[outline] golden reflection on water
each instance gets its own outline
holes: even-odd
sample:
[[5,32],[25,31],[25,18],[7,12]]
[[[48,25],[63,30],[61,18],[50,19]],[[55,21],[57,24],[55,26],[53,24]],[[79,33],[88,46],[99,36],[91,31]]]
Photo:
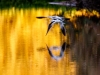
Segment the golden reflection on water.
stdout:
[[[71,62],[70,59],[69,53],[65,52],[64,55],[64,57],[59,61],[53,60],[50,56],[47,50],[46,45],[46,44],[49,46],[60,46],[66,39],[67,41],[67,37],[63,36],[58,25],[56,25],[52,28],[51,29],[47,35],[46,34],[47,28],[49,23],[48,19],[38,19],[35,17],[40,16],[47,16],[61,13],[62,12],[61,9],[57,10],[51,9],[33,9],[35,8],[25,10],[23,9],[17,9],[11,8],[13,9],[5,10],[1,10],[0,13],[0,75],[56,75],[76,75],[76,66],[75,62]],[[71,17],[71,15],[68,15],[68,12],[66,12],[65,16],[70,17]],[[74,15],[78,13],[79,14],[80,12],[74,13],[76,12],[72,12],[72,16]]]
[[58,14],[62,11],[60,10],[56,11],[52,9],[53,10],[45,9],[37,9],[39,10],[34,9],[30,9],[26,10],[20,9],[20,10],[12,8],[13,9],[5,10],[1,10],[0,13],[0,75],[55,75],[56,72],[57,74],[58,75],[70,75],[70,73],[73,73],[73,75],[76,75],[72,72],[75,72],[75,68],[71,68],[73,63],[69,62],[69,55],[67,54],[65,54],[64,58],[60,61],[56,61],[51,58],[47,50],[46,45],[51,46],[53,45],[60,46],[62,43],[60,39],[65,37],[62,35],[58,25],[55,25],[46,36],[47,26],[48,28],[48,23],[49,23],[47,19],[41,19],[41,20],[36,18],[36,16],[47,16],[55,14],[55,13]]

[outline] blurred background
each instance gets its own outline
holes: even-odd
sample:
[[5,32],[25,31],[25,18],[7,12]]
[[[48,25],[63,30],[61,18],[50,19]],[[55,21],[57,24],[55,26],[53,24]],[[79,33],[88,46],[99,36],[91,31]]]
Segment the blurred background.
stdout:
[[[84,8],[79,5],[82,2],[76,3],[75,7],[70,6],[70,7],[65,6],[67,2],[66,1],[64,6],[60,5],[55,5],[56,2],[64,3],[60,0],[43,0],[43,2],[34,0],[18,0],[14,0],[10,1],[0,0],[0,51],[0,75],[99,75],[100,73],[99,71],[100,67],[100,19],[100,15],[98,10],[91,7],[91,9],[86,7],[83,2]],[[51,20],[47,18],[39,19],[35,17],[39,17],[44,16],[44,17],[53,16],[61,16],[66,18],[70,18],[70,20],[66,22],[65,26],[66,30],[66,36],[63,35],[60,29],[60,28],[59,24],[55,24],[50,30],[46,36],[46,34],[50,21]],[[48,45],[48,47],[61,47],[64,42],[66,42],[66,48],[64,52],[64,56],[59,60],[58,61],[52,58],[49,53],[46,45]],[[52,53],[56,55],[59,55],[59,50],[57,51],[53,50]],[[48,4],[48,2],[54,2],[54,4],[52,5]],[[73,3],[73,2],[74,1],[70,2]]]

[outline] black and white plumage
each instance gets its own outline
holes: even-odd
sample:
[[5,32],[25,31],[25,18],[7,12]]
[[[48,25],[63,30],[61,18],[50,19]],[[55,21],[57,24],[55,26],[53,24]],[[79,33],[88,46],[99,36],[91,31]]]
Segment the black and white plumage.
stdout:
[[65,20],[69,20],[69,18],[67,18],[56,16],[49,16],[50,19],[51,17],[51,21],[48,27],[46,35],[47,35],[47,34],[52,26],[56,23],[59,23],[60,24],[60,28],[62,32],[64,35],[65,37],[66,33],[66,30],[64,26],[65,23],[64,22]]
[[47,34],[52,26],[56,23],[59,23],[60,24],[60,28],[65,37],[66,33],[66,30],[64,26],[65,22],[64,24],[65,19],[66,21],[70,19],[68,18],[67,18],[56,16],[49,16],[47,17],[36,17],[40,19],[43,18],[50,18],[51,20],[51,21],[48,27],[46,35],[47,35]]
[[53,55],[52,50],[52,49],[47,46],[48,51],[50,55],[53,59],[58,60],[62,58],[64,54],[64,52],[66,48],[66,43],[63,43],[63,44],[60,49],[60,52],[59,56],[57,56]]

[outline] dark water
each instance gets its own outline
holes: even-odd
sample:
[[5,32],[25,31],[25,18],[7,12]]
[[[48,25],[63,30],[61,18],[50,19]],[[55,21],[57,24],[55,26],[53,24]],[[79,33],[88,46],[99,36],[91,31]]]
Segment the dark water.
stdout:
[[[28,9],[17,9],[14,8],[10,9],[0,10],[0,75],[99,75],[100,63],[100,19],[99,14],[95,11],[90,12],[90,11],[83,10],[79,11],[73,10],[67,10],[63,11],[60,7],[58,10],[46,8],[34,9],[36,8]],[[43,19],[39,19],[35,18],[38,16],[42,16],[46,17],[49,16],[53,16],[51,15],[59,15],[68,18],[70,18],[70,20],[66,22],[65,26],[66,30],[66,36],[63,35],[60,29],[60,28],[59,24],[55,24],[50,30],[46,36],[48,25],[50,23],[50,19],[47,18]],[[56,58],[53,57],[57,56],[56,57]]]
[[99,75],[100,63],[100,18],[98,18],[95,16],[88,17],[82,16],[81,17],[77,17],[76,21],[75,22],[76,26],[77,26],[75,30],[75,28],[70,30],[69,36],[70,44],[71,54],[70,52],[71,56],[71,60],[77,63],[77,75]]

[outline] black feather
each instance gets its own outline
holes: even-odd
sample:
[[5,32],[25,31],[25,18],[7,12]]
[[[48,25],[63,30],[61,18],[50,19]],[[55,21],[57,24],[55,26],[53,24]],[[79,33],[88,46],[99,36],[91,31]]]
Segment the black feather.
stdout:
[[64,27],[61,27],[61,30],[65,37],[66,34],[66,31]]
[[53,55],[48,46],[46,45],[49,53],[52,58],[53,56]]
[[54,21],[50,23],[48,27],[48,29],[46,34],[46,36],[48,32],[52,26],[52,24]]
[[65,18],[65,20],[70,20],[70,18]]

